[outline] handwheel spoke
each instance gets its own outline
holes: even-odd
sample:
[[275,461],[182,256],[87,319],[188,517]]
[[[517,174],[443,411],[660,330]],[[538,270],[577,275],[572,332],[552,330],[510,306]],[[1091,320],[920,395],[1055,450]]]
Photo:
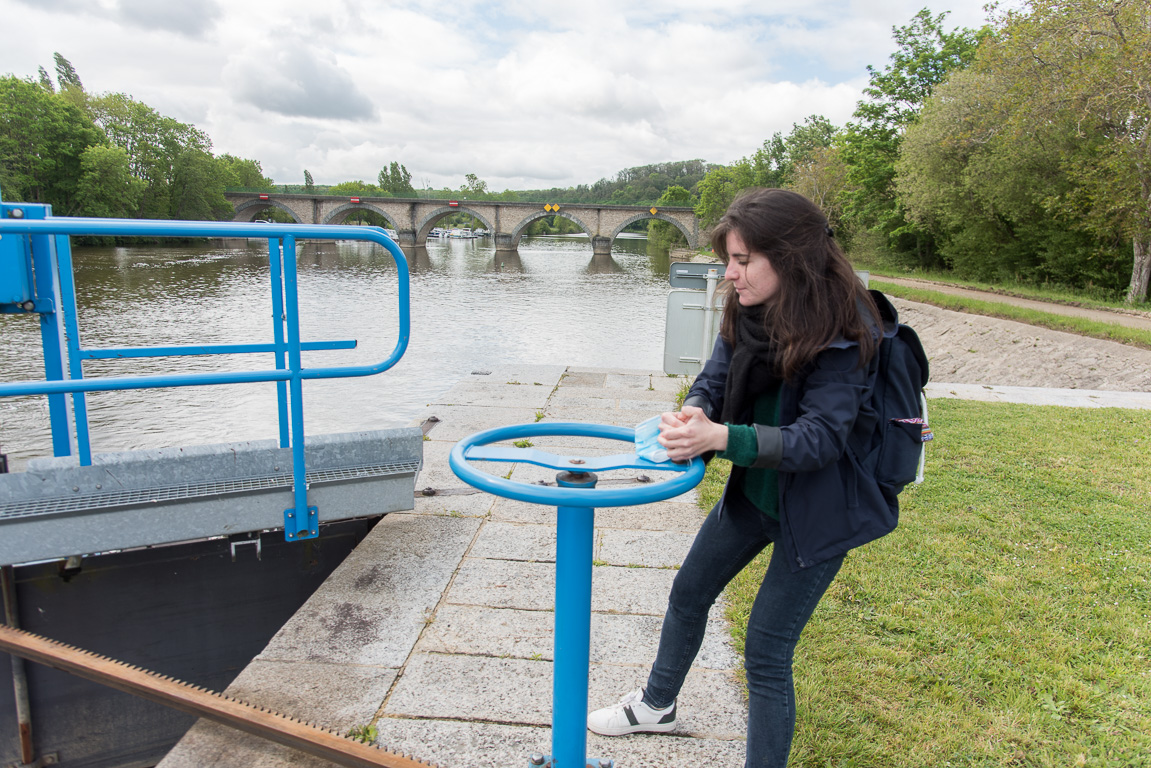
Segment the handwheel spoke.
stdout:
[[482,461],[520,463],[525,463],[562,471],[595,472],[625,469],[665,470],[686,468],[686,463],[674,468],[644,459],[633,452],[594,457],[561,456],[548,452],[532,448],[517,448],[495,445],[473,445],[464,450],[464,459],[471,461]]

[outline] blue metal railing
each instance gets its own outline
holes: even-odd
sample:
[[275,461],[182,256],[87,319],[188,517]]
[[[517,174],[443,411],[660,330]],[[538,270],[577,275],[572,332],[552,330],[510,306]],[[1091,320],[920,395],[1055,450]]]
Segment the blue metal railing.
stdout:
[[[92,463],[84,392],[262,382],[276,382],[281,447],[292,448],[295,506],[285,511],[285,537],[292,540],[314,537],[318,532],[318,511],[306,503],[302,385],[304,380],[370,376],[387,370],[398,362],[406,350],[410,334],[409,269],[402,251],[381,229],[375,227],[224,222],[203,222],[51,217],[49,205],[0,203],[0,312],[40,314],[46,380],[0,383],[0,396],[48,395],[54,455],[77,455],[81,466]],[[100,236],[268,238],[273,314],[273,341],[269,343],[90,349],[81,347],[69,237],[82,235]],[[304,368],[301,357],[303,351],[355,348],[356,341],[303,342],[300,337],[297,283],[296,242],[302,239],[364,241],[379,244],[388,251],[397,266],[398,339],[387,358],[371,365]],[[84,360],[271,352],[274,356],[275,369],[224,372],[83,378]],[[70,421],[65,395],[71,393],[73,401]]]

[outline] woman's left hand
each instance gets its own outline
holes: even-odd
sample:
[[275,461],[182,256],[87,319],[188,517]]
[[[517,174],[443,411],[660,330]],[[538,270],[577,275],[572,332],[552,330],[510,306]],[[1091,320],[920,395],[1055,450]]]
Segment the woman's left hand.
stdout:
[[658,441],[667,451],[670,459],[674,461],[686,461],[709,451],[721,451],[727,448],[728,432],[726,425],[713,423],[699,407],[685,406],[680,412],[664,414],[661,420]]

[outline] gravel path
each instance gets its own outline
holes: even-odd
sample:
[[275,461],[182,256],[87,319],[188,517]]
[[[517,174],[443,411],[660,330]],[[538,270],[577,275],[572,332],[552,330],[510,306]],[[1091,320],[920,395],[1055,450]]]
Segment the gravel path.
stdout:
[[1011,321],[957,312],[893,298],[902,321],[916,329],[930,359],[932,382],[1143,392],[1151,391],[1151,351],[1114,342],[1089,338]]

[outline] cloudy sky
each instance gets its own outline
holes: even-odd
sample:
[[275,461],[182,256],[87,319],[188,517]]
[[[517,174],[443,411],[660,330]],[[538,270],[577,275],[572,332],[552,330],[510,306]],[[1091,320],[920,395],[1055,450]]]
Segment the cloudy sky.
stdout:
[[905,25],[920,8],[950,12],[946,27],[979,27],[985,22],[984,0],[745,0],[582,0],[578,2],[373,0],[0,0],[0,74],[35,77],[39,65],[54,76],[53,51],[70,60],[89,93],[124,92],[166,114],[208,132],[215,150],[261,161],[265,173],[280,183],[301,183],[305,167],[319,184],[358,179],[374,182],[379,167],[398,160],[412,172],[414,185],[459,188],[465,173],[474,173],[496,190],[591,184],[624,168],[668,160],[699,159],[724,164],[750,154],[777,130],[786,133],[810,114],[822,114],[838,125],[847,122],[867,82],[866,65],[884,68],[893,49],[892,27]]

